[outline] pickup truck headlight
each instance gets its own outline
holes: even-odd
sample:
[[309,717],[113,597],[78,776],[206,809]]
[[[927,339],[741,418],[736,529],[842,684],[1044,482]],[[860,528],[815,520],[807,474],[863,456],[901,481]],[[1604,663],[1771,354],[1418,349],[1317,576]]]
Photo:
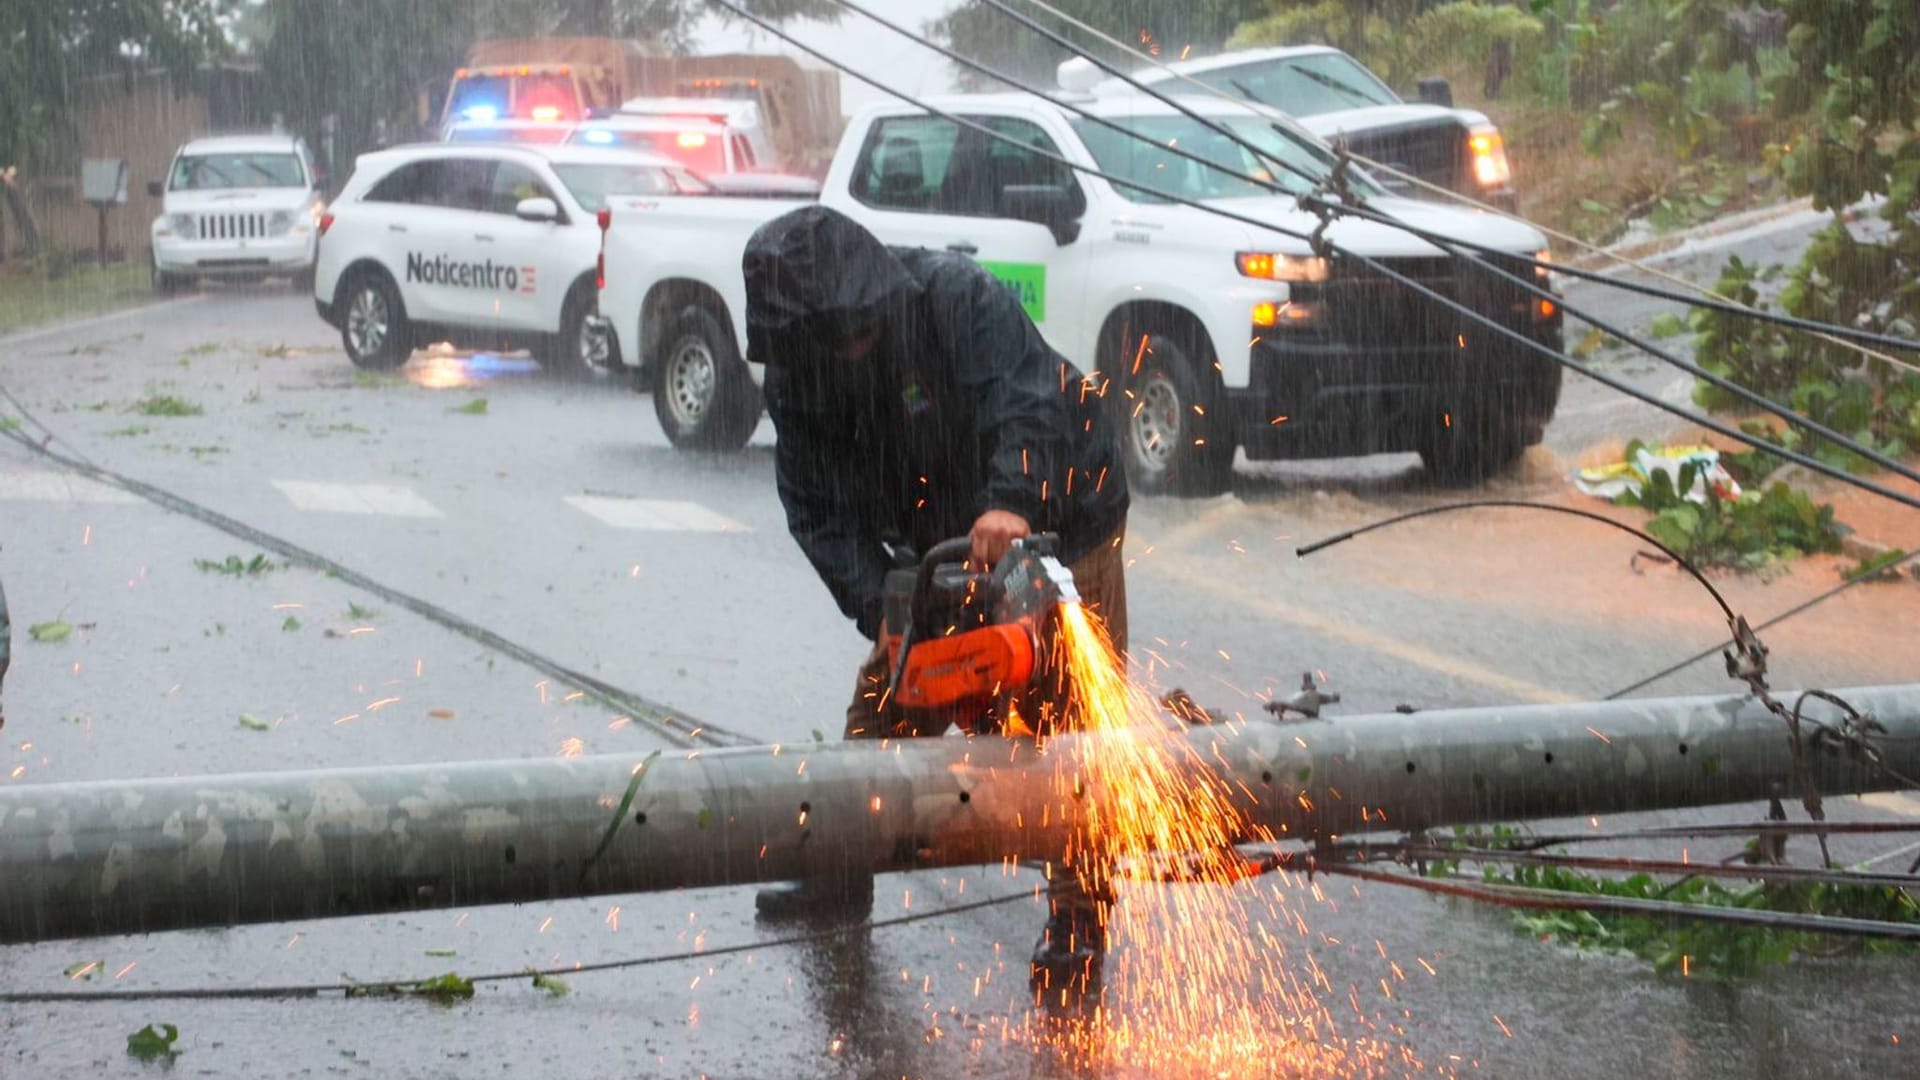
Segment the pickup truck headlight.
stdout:
[[1469,131],[1468,144],[1474,178],[1481,189],[1490,192],[1504,190],[1510,186],[1511,171],[1504,145],[1504,138],[1496,127],[1478,126]]
[[1315,256],[1296,256],[1279,253],[1242,252],[1235,255],[1236,268],[1242,276],[1285,282],[1325,282],[1329,275],[1328,260]]

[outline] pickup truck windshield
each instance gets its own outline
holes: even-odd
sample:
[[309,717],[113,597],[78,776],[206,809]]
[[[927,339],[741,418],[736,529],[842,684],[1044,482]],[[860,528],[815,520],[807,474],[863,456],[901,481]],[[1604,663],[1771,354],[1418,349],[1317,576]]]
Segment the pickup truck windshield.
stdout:
[[587,164],[555,164],[554,171],[582,208],[589,213],[597,213],[611,197],[625,196],[706,194],[710,187],[690,171],[647,165]]
[[297,156],[290,153],[224,153],[180,156],[175,163],[169,189],[176,191],[231,189],[239,188],[300,188],[306,185],[303,169]]
[[[1163,148],[1179,148],[1237,173],[1268,179],[1290,193],[1303,194],[1312,186],[1298,172],[1275,167],[1237,143],[1186,116],[1115,117],[1115,122],[1152,140],[1157,146],[1082,119],[1073,124],[1103,172],[1140,183],[1148,191],[1121,185],[1120,194],[1135,202],[1165,202],[1155,191],[1192,199],[1255,198],[1271,191]],[[1316,178],[1327,176],[1333,165],[1332,153],[1305,139],[1284,135],[1266,117],[1216,117],[1213,121],[1289,167]],[[1371,188],[1356,176],[1356,184]]]
[[1399,104],[1401,99],[1352,58],[1340,53],[1324,53],[1254,62],[1198,73],[1195,78],[1226,93],[1243,95],[1297,117],[1303,117],[1350,109]]

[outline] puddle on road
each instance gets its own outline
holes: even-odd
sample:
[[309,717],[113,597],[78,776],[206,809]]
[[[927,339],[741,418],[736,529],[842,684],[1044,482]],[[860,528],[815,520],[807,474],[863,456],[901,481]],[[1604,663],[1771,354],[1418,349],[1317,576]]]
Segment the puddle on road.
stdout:
[[500,378],[527,377],[541,373],[541,364],[529,357],[515,357],[483,352],[466,353],[441,343],[416,352],[398,373],[409,382],[424,389],[437,390],[464,389],[486,384]]

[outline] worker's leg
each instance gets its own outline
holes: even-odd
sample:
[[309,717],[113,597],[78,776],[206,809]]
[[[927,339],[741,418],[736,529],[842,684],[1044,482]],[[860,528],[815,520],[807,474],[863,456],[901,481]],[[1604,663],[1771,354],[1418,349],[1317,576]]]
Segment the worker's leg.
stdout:
[[1125,529],[1123,524],[1109,538],[1069,565],[1075,584],[1085,606],[1103,622],[1116,651],[1124,657],[1128,640],[1128,625],[1124,554],[1122,550]]
[[[1072,873],[1061,873],[1048,885],[1049,917],[1034,950],[1031,973],[1033,989],[1051,1003],[1060,1003],[1062,992],[1072,999],[1098,987],[1107,941],[1107,922],[1114,900],[1110,886],[1102,885],[1090,893]],[[1104,623],[1110,640],[1124,662],[1128,639],[1128,623],[1123,546],[1124,524],[1109,538],[1069,566],[1083,602]]]

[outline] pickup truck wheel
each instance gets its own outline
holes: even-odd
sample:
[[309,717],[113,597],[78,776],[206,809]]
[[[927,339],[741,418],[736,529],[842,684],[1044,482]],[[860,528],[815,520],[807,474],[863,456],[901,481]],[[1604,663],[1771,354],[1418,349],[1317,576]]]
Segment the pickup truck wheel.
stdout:
[[760,420],[761,400],[744,362],[739,358],[729,335],[713,315],[701,307],[686,307],[676,319],[653,369],[653,397],[656,414],[669,440],[678,449],[737,450],[744,446]]
[[1475,484],[1499,474],[1514,464],[1524,453],[1527,443],[1526,435],[1513,423],[1497,418],[1475,418],[1467,416],[1449,416],[1422,439],[1419,453],[1429,477],[1438,483],[1449,485]]
[[581,374],[609,366],[607,342],[603,337],[589,332],[586,323],[593,305],[593,293],[589,287],[576,287],[569,295],[563,308],[559,330],[538,349],[535,355],[543,368],[550,372],[564,374]]
[[1144,492],[1201,497],[1221,494],[1230,484],[1235,445],[1219,405],[1222,396],[1215,381],[1202,377],[1197,362],[1202,352],[1170,335],[1149,333],[1141,369],[1127,378],[1128,394],[1118,396],[1116,406],[1122,410],[1123,446],[1130,482]]
[[392,283],[382,272],[362,270],[354,273],[341,292],[341,322],[343,346],[355,367],[372,370],[391,370],[404,364],[411,352],[411,330],[402,301]]

